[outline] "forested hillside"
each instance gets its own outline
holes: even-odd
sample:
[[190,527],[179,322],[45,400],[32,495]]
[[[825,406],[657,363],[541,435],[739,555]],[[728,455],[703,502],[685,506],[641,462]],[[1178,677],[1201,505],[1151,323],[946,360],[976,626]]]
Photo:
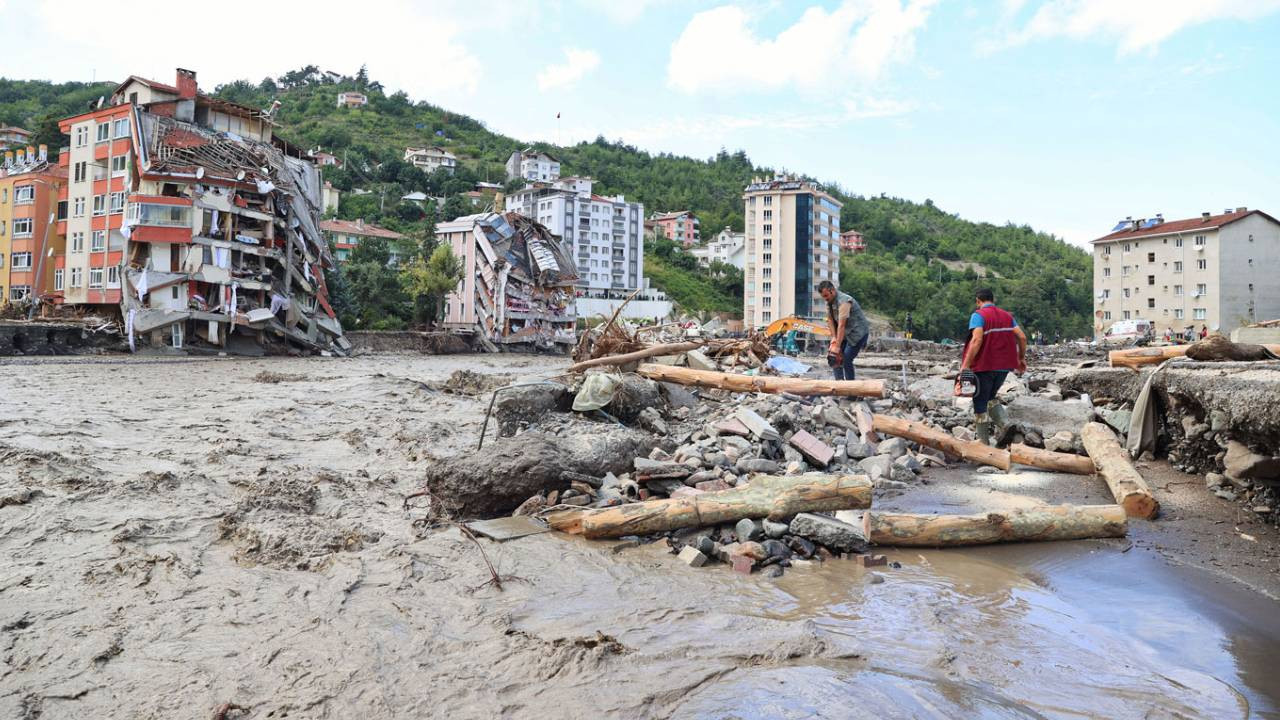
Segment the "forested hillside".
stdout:
[[[653,153],[602,138],[567,147],[517,140],[489,131],[482,122],[423,102],[413,103],[404,92],[388,92],[361,71],[352,76],[335,76],[310,66],[257,82],[239,81],[215,88],[214,95],[263,109],[279,99],[279,134],[297,145],[329,151],[346,161],[343,168],[325,168],[326,178],[344,192],[338,216],[363,219],[428,239],[431,223],[473,211],[462,195],[478,181],[503,182],[505,160],[512,151],[529,146],[548,151],[562,160],[564,173],[592,176],[601,194],[621,194],[645,204],[646,213],[687,209],[696,213],[708,238],[725,225],[741,231],[743,222],[742,188],[756,175],[768,174],[771,169],[754,166],[744,151],[721,151],[707,160]],[[925,202],[855,194],[836,185],[823,185],[845,203],[840,227],[864,232],[870,249],[864,254],[841,258],[841,284],[867,308],[879,311],[901,327],[909,312],[918,338],[960,337],[976,286],[992,285],[1001,304],[1015,313],[1023,324],[1048,336],[1080,337],[1090,333],[1091,267],[1087,253],[1029,227],[969,222]],[[39,141],[56,148],[67,142],[57,136],[56,119],[82,111],[87,103],[110,91],[111,84],[51,83],[0,79],[0,124],[15,124],[39,131]],[[741,312],[741,276],[720,269],[703,271],[672,246],[650,243],[645,261],[654,283],[687,309]],[[428,174],[402,161],[404,147],[435,144],[460,156],[458,171]],[[336,108],[335,93],[350,89],[367,93],[370,105],[356,109]],[[422,208],[399,199],[413,190],[447,198],[442,206]],[[982,279],[960,263],[975,263],[996,276]],[[387,318],[386,327],[414,319],[410,308],[398,318]],[[378,313],[397,312],[381,304]]]

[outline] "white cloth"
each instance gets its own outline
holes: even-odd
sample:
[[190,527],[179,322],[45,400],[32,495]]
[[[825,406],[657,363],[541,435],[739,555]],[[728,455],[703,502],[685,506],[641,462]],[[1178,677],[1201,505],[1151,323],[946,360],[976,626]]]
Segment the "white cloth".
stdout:
[[210,235],[212,236],[220,232],[219,219],[220,214],[218,209],[213,209],[211,212],[211,220]]
[[138,294],[139,302],[143,301],[144,297],[148,290],[148,268],[144,267],[141,274],[136,288]]
[[126,332],[131,352],[136,352],[135,338],[133,332],[134,319],[137,312],[137,308],[130,308],[127,315],[126,322]]
[[272,293],[271,300],[270,310],[273,315],[278,313],[282,309],[288,310],[291,304],[290,299],[276,293]]
[[213,249],[214,263],[217,267],[227,269],[230,267],[231,257],[231,250],[228,248],[215,247]]

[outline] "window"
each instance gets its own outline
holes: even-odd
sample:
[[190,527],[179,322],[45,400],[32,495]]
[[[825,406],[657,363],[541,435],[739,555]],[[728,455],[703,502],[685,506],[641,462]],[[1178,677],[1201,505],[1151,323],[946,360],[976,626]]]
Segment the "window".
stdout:
[[1108,245],[1107,245],[1103,247],[1103,254],[1106,255],[1110,255],[1111,253],[1112,246]]
[[771,207],[773,198],[771,196],[767,196],[763,198],[763,205],[766,207]]
[[1126,298],[1130,297],[1130,289],[1128,288],[1124,288],[1123,291],[1124,297]]
[[100,230],[94,230],[91,235],[91,243],[90,252],[103,252],[106,248],[106,231]]
[[112,192],[110,195],[110,214],[118,214],[123,213],[125,205],[125,192]]
[[1155,253],[1150,251],[1147,255],[1147,260],[1150,264],[1155,262]]
[[22,285],[17,286],[13,286],[10,291],[10,300],[15,301],[20,301],[25,299],[29,294],[31,289],[30,286]]
[[767,237],[771,236],[772,230],[772,224],[763,224],[763,236]]
[[56,219],[60,221],[67,219],[67,201],[61,199],[57,204]]
[[1128,251],[1129,253],[1131,249],[1131,245],[1127,242],[1124,246],[1123,251],[1127,253]]
[[75,147],[84,147],[88,141],[88,127],[83,125],[75,128]]
[[96,216],[106,215],[106,195],[95,195],[93,198],[93,210],[92,214]]
[[1110,290],[1105,288],[1102,292],[1102,299],[1105,300],[1110,298]]
[[1174,261],[1174,273],[1181,273],[1183,270],[1183,263],[1180,261]]
[[1153,275],[1149,275],[1147,285],[1151,286],[1155,285],[1155,276]]
[[97,142],[104,142],[109,140],[110,128],[110,122],[101,123],[96,126],[97,128],[96,138]]
[[1201,283],[1196,285],[1196,294],[1202,296],[1207,294],[1207,284]]
[[1207,313],[1206,309],[1202,308],[1194,308],[1193,311],[1193,318],[1197,320],[1205,320],[1207,317]]
[[771,278],[771,268],[762,268],[761,275],[762,279],[767,279]]
[[770,293],[772,290],[772,282],[763,282],[762,285],[762,292],[766,293]]
[[1180,319],[1184,318],[1184,312],[1182,309],[1178,308],[1174,310],[1174,316],[1176,319]]
[[1183,238],[1179,237],[1174,240],[1175,247],[1183,247]]
[[129,136],[129,122],[127,118],[119,119],[114,122],[114,138],[123,138]]
[[1197,262],[1197,270],[1203,270],[1207,269],[1207,259],[1198,259]]
[[28,252],[12,253],[11,258],[11,268],[14,270],[29,270],[32,265],[32,253]]
[[766,238],[762,240],[762,249],[767,250],[771,250],[772,246],[772,238]]
[[1131,319],[1131,315],[1130,311],[1125,310],[1127,311],[1123,311],[1123,319],[1127,320]]
[[767,307],[771,306],[771,296],[763,296],[761,305]]
[[1202,235],[1196,235],[1195,238],[1195,246],[1204,246],[1206,243],[1206,236]]
[[54,291],[60,291],[64,290],[64,270],[60,269],[56,269],[54,272]]
[[74,199],[72,217],[83,217],[85,212],[85,197],[78,197]]
[[30,204],[34,202],[34,185],[23,185],[14,188],[14,205]]
[[1129,274],[1130,268],[1128,265],[1122,267],[1122,276],[1126,276]]
[[127,166],[127,156],[116,156],[111,159],[111,172],[112,176],[120,176],[125,174]]
[[70,272],[70,287],[75,288],[83,287],[83,270],[80,268],[72,268]]
[[12,221],[13,233],[14,238],[26,238],[33,236],[33,220],[30,218],[16,218]]
[[1184,294],[1182,285],[1174,285],[1174,296],[1181,296]]
[[1111,268],[1109,267],[1105,267],[1107,268],[1103,268],[1103,274],[1105,278],[1109,278],[1111,275]]
[[771,312],[767,311],[763,311],[761,316],[764,323],[768,323],[771,322]]
[[70,252],[74,254],[84,252],[84,232],[72,232],[70,240]]
[[763,213],[763,220],[772,220],[772,210],[764,210]]
[[1155,308],[1155,299],[1153,298],[1149,298],[1148,301],[1148,308]]
[[88,178],[87,171],[87,161],[81,161],[74,164],[73,169],[73,182],[79,183],[84,181]]
[[103,268],[91,268],[89,272],[89,289],[97,289],[102,287],[103,281]]
[[767,264],[772,262],[772,253],[763,253],[763,262]]

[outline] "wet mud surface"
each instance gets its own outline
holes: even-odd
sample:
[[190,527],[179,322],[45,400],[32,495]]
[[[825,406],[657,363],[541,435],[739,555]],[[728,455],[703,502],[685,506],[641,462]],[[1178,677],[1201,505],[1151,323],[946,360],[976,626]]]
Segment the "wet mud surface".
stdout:
[[[903,567],[861,570],[850,560],[796,566],[779,579],[681,565],[658,544],[641,547],[546,534],[484,546],[505,582],[494,588],[476,546],[454,528],[427,528],[420,509],[403,507],[430,463],[472,451],[488,398],[483,377],[450,375],[464,369],[503,383],[550,376],[565,362],[531,357],[368,355],[347,360],[293,359],[120,362],[118,358],[61,360],[6,366],[0,378],[0,718],[208,718],[230,702],[229,718],[557,717],[822,718],[878,717],[1062,717],[1207,718],[1280,717],[1274,535],[1244,523],[1165,466],[1150,468],[1166,519],[1133,525],[1129,539],[934,551],[884,551]],[[966,465],[928,475],[929,482],[876,500],[877,507],[971,513],[1000,503],[1103,501],[1100,481],[1044,473],[981,475]]]

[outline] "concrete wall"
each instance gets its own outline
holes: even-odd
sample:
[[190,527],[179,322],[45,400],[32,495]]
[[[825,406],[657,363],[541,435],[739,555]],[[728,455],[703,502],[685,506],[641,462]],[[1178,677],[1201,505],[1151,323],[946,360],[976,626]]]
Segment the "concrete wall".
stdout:
[[[667,319],[671,318],[673,309],[671,301],[633,300],[623,309],[622,316],[631,319],[647,318],[651,320],[656,317]],[[579,298],[575,299],[578,318],[591,319],[603,315],[608,318],[623,301],[616,299],[592,298]]]
[[1280,282],[1276,282],[1275,273],[1280,266],[1280,226],[1256,213],[1229,225],[1221,231],[1221,267],[1218,318],[1222,332],[1255,322],[1280,318]]

